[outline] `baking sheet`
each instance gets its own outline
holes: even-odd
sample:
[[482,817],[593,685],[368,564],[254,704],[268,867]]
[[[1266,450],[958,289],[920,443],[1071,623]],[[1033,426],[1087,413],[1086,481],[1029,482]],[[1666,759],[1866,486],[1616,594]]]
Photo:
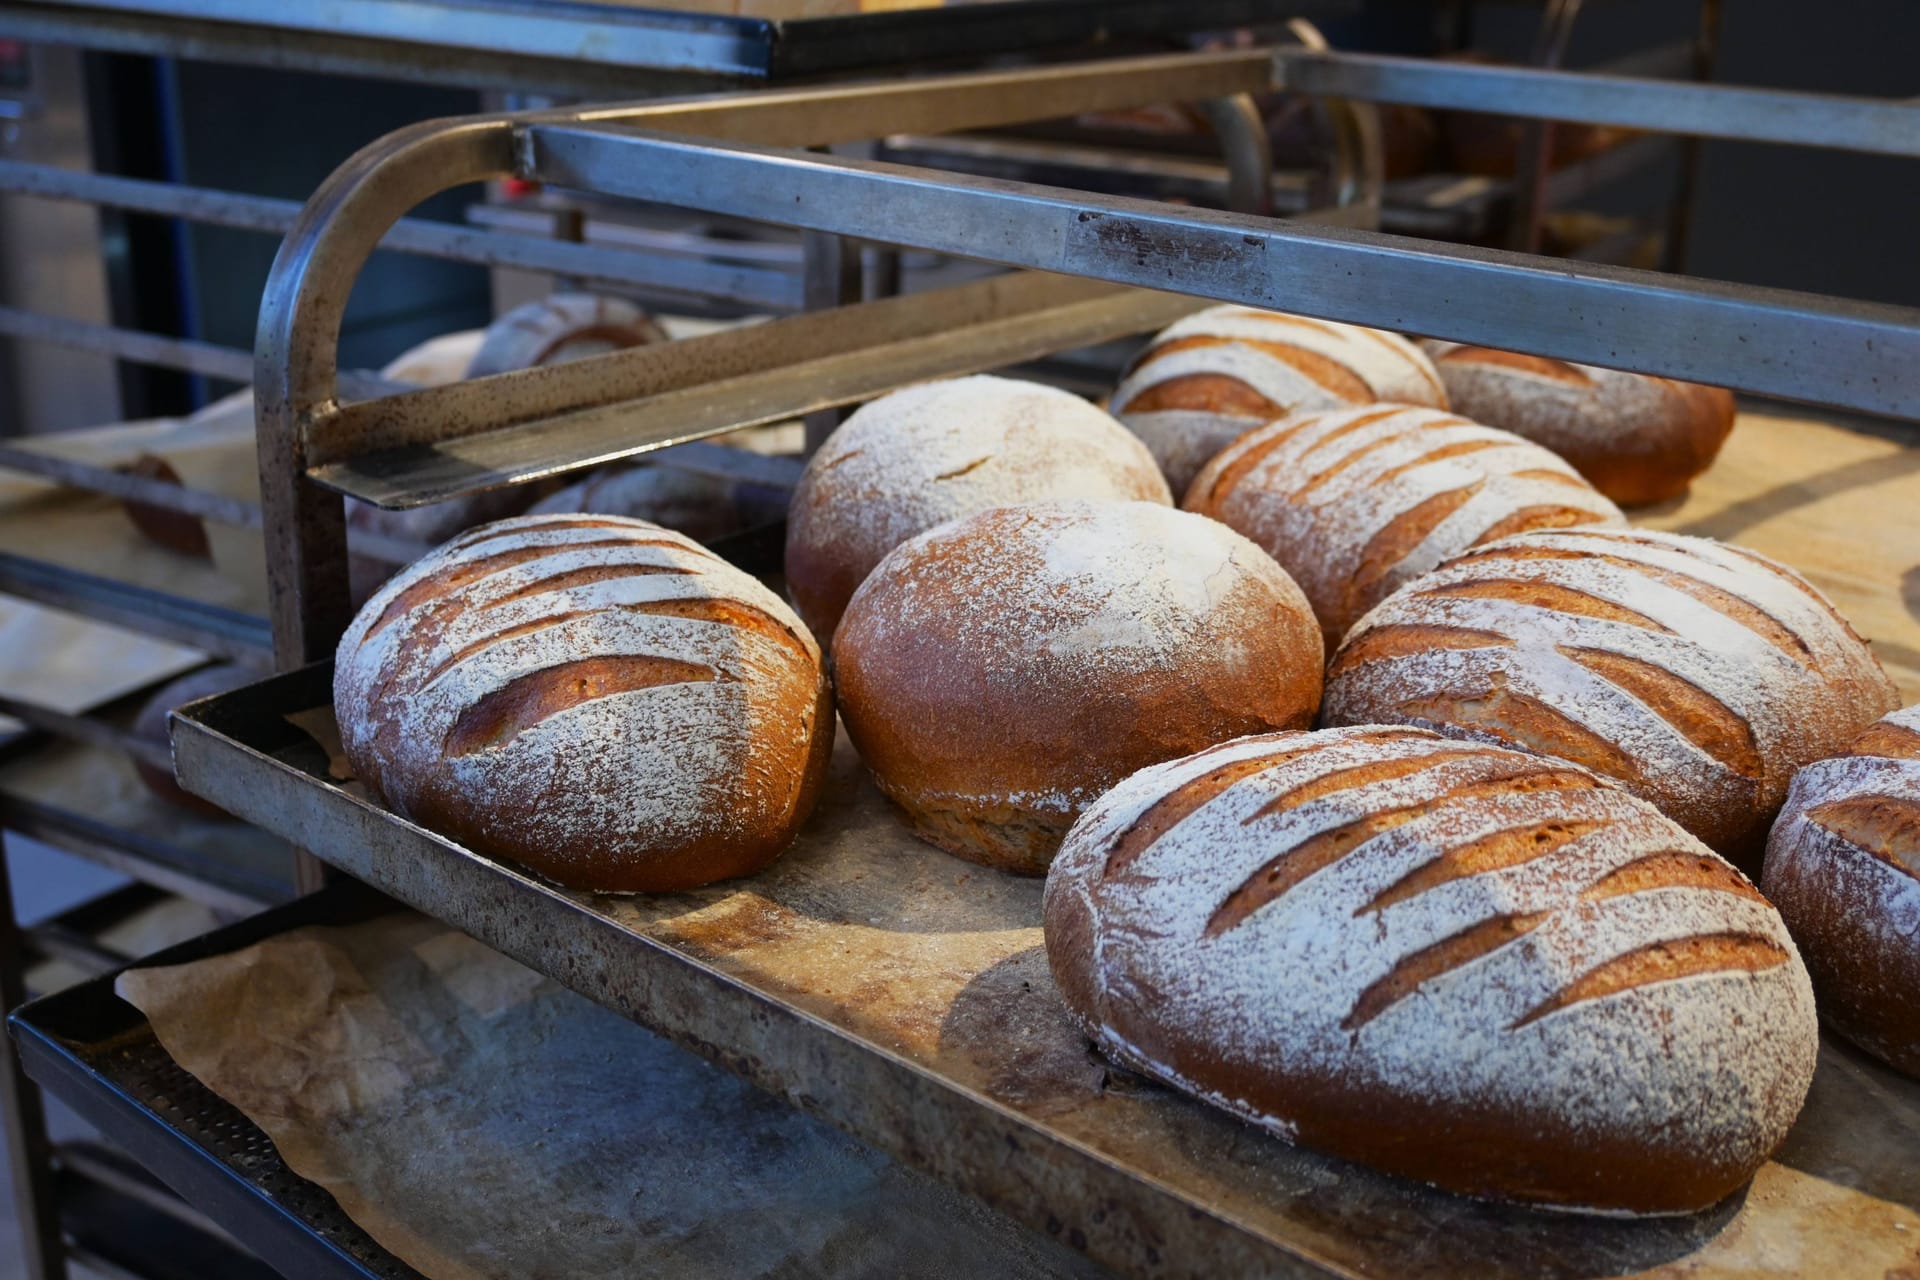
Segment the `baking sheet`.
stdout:
[[303,928],[210,960],[123,973],[115,990],[148,1016],[161,1043],[183,1067],[265,1129],[290,1168],[325,1188],[378,1243],[435,1280],[671,1276],[1099,1276],[1086,1261],[881,1156],[451,929],[409,912],[343,928]]

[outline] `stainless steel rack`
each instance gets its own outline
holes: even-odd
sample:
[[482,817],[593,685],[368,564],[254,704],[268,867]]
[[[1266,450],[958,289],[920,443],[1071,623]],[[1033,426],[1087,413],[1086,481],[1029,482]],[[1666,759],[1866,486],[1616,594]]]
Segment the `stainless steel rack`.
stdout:
[[[830,1001],[674,929],[688,911],[723,907],[725,894],[653,909],[562,892],[404,821],[326,778],[324,756],[284,716],[327,703],[329,653],[348,616],[339,566],[343,494],[399,507],[665,447],[764,419],[865,397],[896,383],[983,366],[1137,327],[1212,298],[1544,353],[1912,420],[1920,419],[1920,310],[1434,244],[1337,225],[1216,213],[832,156],[801,149],[895,129],[956,128],[1007,114],[990,77],[788,91],[759,96],[484,117],[403,131],[360,154],[319,191],[286,241],[263,307],[256,371],[277,660],[288,674],[176,717],[176,755],[186,784],[307,845],[325,860],[1016,1214],[1070,1214],[1093,1256],[1130,1270],[1175,1272],[1256,1262],[1295,1275],[1376,1272],[1393,1249],[1494,1259],[1514,1231],[1530,1243],[1502,1265],[1650,1266],[1724,1225],[1715,1217],[1647,1229],[1561,1229],[1421,1200],[1415,1209],[1348,1170],[1358,1200],[1265,1209],[1205,1175],[1153,1173],[1094,1129],[1070,1132],[981,1088],[939,1048],[901,1053]],[[341,401],[331,350],[345,288],[387,228],[417,201],[450,185],[504,175],[981,259],[1021,270],[977,286],[842,307],[808,321],[352,404]],[[1421,94],[1497,86],[1476,108],[1591,122],[1626,112],[1577,73],[1476,73]],[[1809,142],[1805,113],[1776,130],[1771,91],[1670,85],[1668,127],[1760,141]],[[1051,71],[1052,102],[1176,99],[1204,56]],[[1378,60],[1254,51],[1216,56],[1205,74],[1293,84],[1298,75],[1333,76],[1343,93],[1415,93],[1369,78]],[[1824,143],[1907,153],[1894,135],[1920,136],[1920,104],[1821,97]],[[1846,1163],[1850,1126],[1875,1124],[1873,1106],[1913,1107],[1909,1094],[1877,1078],[1828,1100],[1797,1158],[1823,1168]],[[1874,1173],[1874,1192],[1920,1204],[1909,1170]],[[845,853],[828,831],[805,854],[814,867]],[[780,899],[780,865],[740,891]],[[1004,927],[1028,921],[1010,888]],[[1146,87],[1125,80],[1146,69],[1171,78]]]

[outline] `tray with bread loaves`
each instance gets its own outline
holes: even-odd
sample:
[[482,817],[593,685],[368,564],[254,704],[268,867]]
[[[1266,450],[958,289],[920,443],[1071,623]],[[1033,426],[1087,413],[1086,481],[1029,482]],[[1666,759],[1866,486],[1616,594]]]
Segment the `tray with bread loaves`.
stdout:
[[[1787,935],[1754,887],[1673,823],[1577,766],[1396,728],[1250,738],[1134,774],[1075,825],[1049,882],[1027,873],[1033,848],[1060,842],[1041,806],[959,814],[946,804],[915,734],[939,708],[914,639],[942,609],[959,641],[1006,587],[956,565],[915,575],[890,556],[850,601],[806,561],[805,505],[823,476],[907,461],[866,457],[832,441],[797,494],[786,563],[799,613],[835,639],[836,733],[805,677],[788,689],[787,713],[815,726],[807,749],[758,743],[747,782],[791,766],[816,797],[810,816],[760,814],[771,845],[706,848],[732,878],[686,888],[676,867],[635,853],[638,881],[559,856],[551,815],[593,809],[522,778],[489,778],[499,803],[449,801],[436,764],[418,764],[416,786],[385,775],[412,818],[383,802],[355,766],[389,769],[415,747],[333,711],[394,696],[421,715],[447,714],[448,755],[509,742],[608,674],[573,662],[565,688],[523,686],[479,717],[435,706],[465,634],[454,612],[464,564],[486,563],[507,594],[482,605],[512,611],[542,582],[578,604],[610,580],[644,584],[625,609],[726,623],[767,680],[807,669],[778,599],[674,535],[599,521],[522,532],[511,546],[483,528],[389,585],[348,632],[342,659],[187,706],[175,719],[176,768],[190,789],[1126,1274],[1343,1276],[1899,1275],[1920,1250],[1920,1084],[1830,1030],[1817,1036]],[[1724,536],[1801,567],[1866,632],[1905,696],[1864,668],[1844,621],[1744,550],[1641,532],[1536,531],[1508,541],[1547,566],[1441,568],[1443,617],[1397,617],[1396,595],[1358,626],[1373,669],[1449,649],[1396,646],[1394,628],[1467,626],[1489,580],[1551,573],[1576,539],[1612,573],[1654,578],[1634,599],[1659,629],[1738,647],[1730,616],[1766,648],[1808,644],[1832,683],[1857,682],[1877,712],[1915,693],[1916,626],[1898,592],[1914,535],[1912,453],[1892,441],[1832,424],[1744,413],[1718,463],[1686,495],[1634,513],[1637,525]],[[1134,537],[1175,547],[1136,615],[1180,606],[1177,576],[1203,556],[1176,511],[1135,501],[1086,539],[1058,512],[989,531],[1010,563],[1037,537],[1065,592]],[[1245,851],[1229,829],[1336,801],[1363,806],[1362,830],[1320,823]],[[1621,627],[1590,603],[1620,587],[1558,578],[1556,605],[1586,627]],[[1489,918],[1462,886],[1502,874],[1537,901]],[[1343,873],[1347,849],[1393,850],[1400,830],[1425,853],[1371,874]],[[695,741],[664,701],[643,751],[668,758]],[[1061,634],[1069,681],[1112,620]],[[1574,890],[1521,874],[1576,852],[1586,859]],[[1713,827],[1726,798],[1681,824],[1733,849],[1754,833]],[[687,673],[658,666],[619,687],[689,688]],[[1233,1067],[1294,1053],[1279,1088]],[[1743,613],[1714,583],[1735,583],[1785,623]],[[1128,712],[1174,722],[1138,675]],[[635,760],[602,724],[574,748]],[[1335,663],[1329,697],[1379,696]],[[1265,1032],[1234,1026],[1249,998],[1273,1004]],[[1426,944],[1342,967],[1390,934]],[[1239,567],[1219,592],[1258,592],[1264,570]],[[909,434],[933,391],[895,403]],[[1074,718],[1027,690],[1033,722]],[[1345,1056],[1347,1076],[1302,1069],[1319,1054]],[[765,539],[739,562],[753,572],[776,567]],[[1706,718],[1692,732],[1715,751],[1737,755]],[[1238,937],[1264,967],[1249,972],[1222,946]],[[1231,677],[1190,666],[1191,683],[1219,692]],[[1492,1029],[1539,1029],[1522,1054]],[[394,663],[359,662],[386,630]],[[954,554],[932,536],[910,544],[922,558]],[[998,733],[985,697],[972,708],[981,734]],[[930,584],[965,582],[964,600],[942,602]],[[1707,658],[1690,676],[1709,690],[1722,675]],[[1282,689],[1268,720],[1298,723]],[[1196,1010],[1189,1022],[1154,1020],[1159,1006]],[[876,727],[875,701],[911,709]],[[1515,853],[1488,828],[1539,843]]]

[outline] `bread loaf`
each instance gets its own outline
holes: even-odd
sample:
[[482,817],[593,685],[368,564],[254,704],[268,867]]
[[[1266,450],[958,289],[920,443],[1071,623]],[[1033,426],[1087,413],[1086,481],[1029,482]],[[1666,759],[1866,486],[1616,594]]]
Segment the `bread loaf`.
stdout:
[[1144,447],[1107,414],[1065,391],[1030,382],[978,375],[908,387],[865,405],[840,426],[811,459],[794,493],[789,515],[785,565],[789,592],[801,617],[828,645],[851,594],[889,551],[910,538],[950,519],[993,507],[1051,498],[1140,500],[1171,504],[1172,498]]
[[520,369],[564,363],[590,356],[666,340],[668,335],[643,309],[623,299],[583,293],[558,293],[514,308],[490,325],[466,372],[468,379]]
[[343,746],[358,776],[401,813],[482,853],[513,860],[571,888],[617,892],[679,889],[753,871],[781,853],[813,806],[830,751],[833,716],[818,646],[784,604],[758,582],[679,534],[634,519],[565,515],[516,518],[471,530],[394,577],[360,612],[340,642],[333,693]]
[[1564,457],[1601,492],[1624,506],[1644,505],[1685,494],[1693,478],[1710,467],[1735,422],[1733,394],[1723,389],[1537,356],[1448,342],[1428,341],[1422,344],[1433,358],[1455,412],[1528,438]]
[[[234,690],[259,678],[258,674],[235,664],[216,664],[202,667],[166,683],[150,696],[129,727],[131,737],[156,749],[156,753],[171,751],[168,717],[171,711],[188,703]],[[226,811],[180,787],[171,769],[163,769],[136,755],[133,760],[137,775],[155,796],[179,808],[208,815],[222,815]]]
[[1625,525],[1618,509],[1584,482],[1565,462],[1535,444],[1440,410],[1388,404],[1284,418],[1241,436],[1207,464],[1187,493],[1184,508],[1220,520],[1263,546],[1300,582],[1332,646],[1365,611],[1410,579],[1479,544],[1530,529],[1592,524]]
[[1091,806],[1069,834],[1048,878],[1044,902],[1046,954],[1068,1008],[1104,1053],[1294,1142],[1470,1195],[1630,1213],[1680,1213],[1711,1205],[1743,1184],[1786,1135],[1811,1081],[1819,1041],[1808,977],[1780,917],[1740,874],[1651,807],[1572,764],[1403,728],[1363,727],[1246,738],[1135,774]]
[[704,543],[742,529],[738,485],[732,480],[666,466],[641,465],[603,468],[545,498],[529,509],[531,514],[587,513],[619,515],[661,524]]
[[1821,1016],[1850,1039],[1907,1074],[1920,1077],[1920,706],[1890,713],[1853,742],[1844,755],[1815,762],[1798,772],[1768,844],[1762,883],[1800,945],[1819,996]]
[[1581,763],[1643,797],[1735,863],[1757,872],[1766,832],[1797,767],[1833,752],[1897,702],[1895,690],[1869,649],[1821,593],[1786,568],[1750,552],[1704,539],[1654,531],[1538,530],[1485,546],[1409,583],[1356,624],[1330,665],[1324,723],[1331,725],[1399,722],[1523,748]]
[[941,526],[894,549],[864,583],[848,607],[835,648],[835,676],[844,722],[877,782],[920,837],[961,857],[1028,874],[1044,871],[1068,826],[1084,806],[1131,771],[1241,733],[1310,725],[1320,692],[1322,648],[1311,614],[1292,579],[1252,543],[1214,522],[1151,503],[1046,502],[991,509]]
[[1213,456],[1245,431],[1283,416],[1384,401],[1446,409],[1447,400],[1437,372],[1417,347],[1395,334],[1344,324],[1234,306],[1217,306],[1185,318],[1164,329],[1132,362],[1111,398],[1111,412],[1146,442],[1176,495],[1184,494],[1196,473]]

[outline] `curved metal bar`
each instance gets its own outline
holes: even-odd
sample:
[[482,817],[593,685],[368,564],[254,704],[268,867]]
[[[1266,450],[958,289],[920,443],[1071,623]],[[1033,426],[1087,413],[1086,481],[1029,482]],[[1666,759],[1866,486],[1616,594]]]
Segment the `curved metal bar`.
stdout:
[[1272,190],[1273,168],[1271,144],[1264,120],[1250,94],[1243,94],[1205,99],[1199,104],[1221,146],[1229,174],[1228,207],[1234,212],[1270,216],[1272,212]]
[[[1373,104],[1353,99],[1315,96],[1311,102],[1333,140],[1332,198],[1336,207],[1362,206],[1372,212],[1363,225],[1376,228],[1384,187],[1384,145],[1378,109]],[[1305,48],[1314,52],[1331,52],[1331,46],[1317,26],[1306,19],[1293,19],[1287,25],[1289,33]]]
[[305,437],[309,424],[337,408],[337,346],[342,319],[357,276],[385,233],[421,201],[455,186],[512,175],[515,165],[512,117],[424,122],[389,135],[364,148],[331,175],[304,208],[278,253],[264,291],[257,332],[254,372],[259,460],[275,660],[283,669],[305,664],[329,652],[350,617],[343,500],[306,483]]

